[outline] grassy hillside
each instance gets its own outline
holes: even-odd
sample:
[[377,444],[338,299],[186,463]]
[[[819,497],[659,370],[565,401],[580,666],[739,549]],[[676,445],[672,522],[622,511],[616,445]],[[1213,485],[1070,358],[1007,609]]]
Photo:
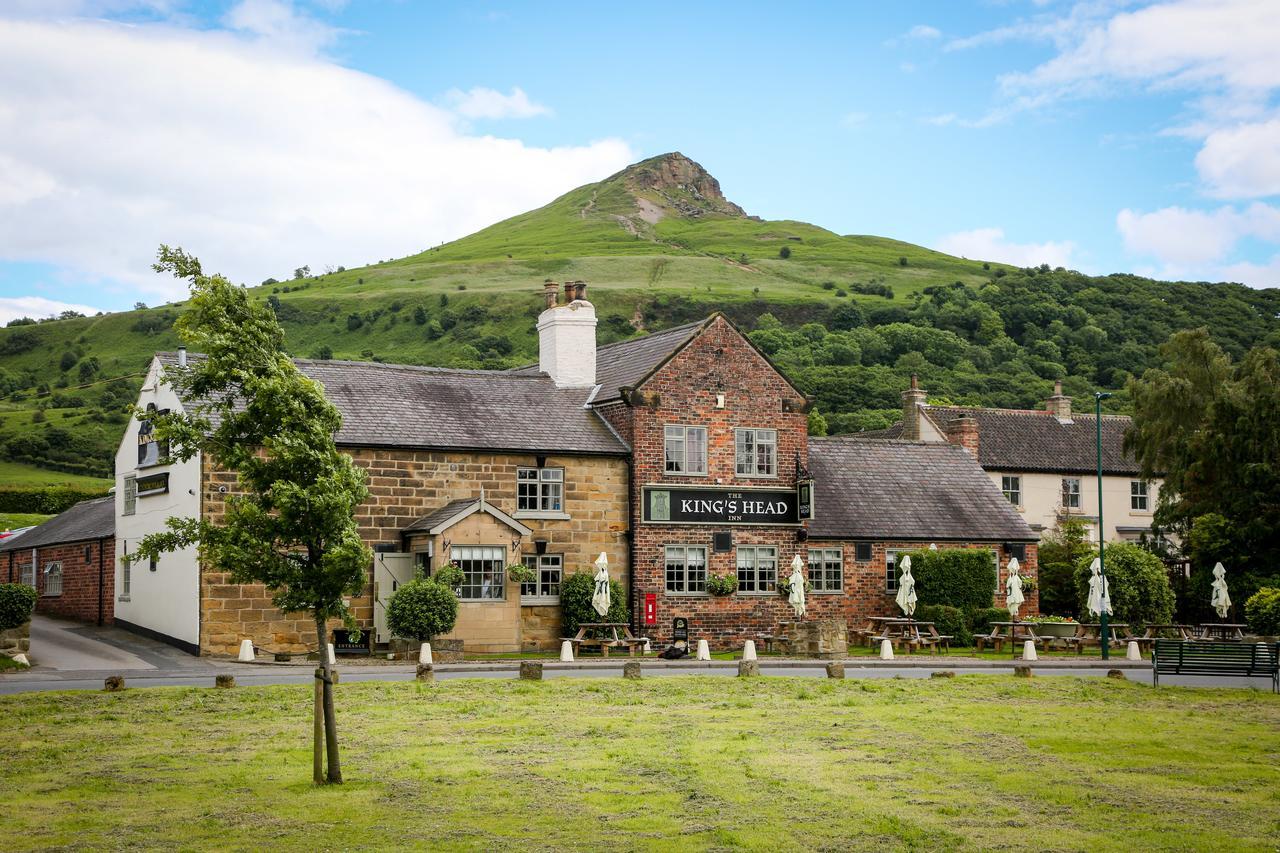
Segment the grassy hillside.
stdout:
[[[1056,376],[1066,377],[1068,393],[1085,394],[1097,385],[1119,389],[1127,376],[1155,362],[1157,345],[1176,329],[1208,323],[1233,353],[1261,340],[1280,341],[1280,291],[1253,291],[1241,286],[1158,282],[1127,276],[1092,278],[1065,271],[1023,270],[950,256],[882,237],[844,236],[799,221],[759,221],[723,198],[712,176],[682,156],[665,154],[452,243],[400,259],[255,286],[251,292],[274,305],[295,355],[460,366],[510,367],[534,360],[542,280],[585,280],[601,317],[599,340],[604,343],[724,310],[747,329],[817,400],[836,431],[887,425],[910,372],[917,372],[937,398],[981,404],[1029,407],[1045,396]],[[177,346],[171,327],[182,307],[172,306],[11,327],[0,332],[0,457],[81,474],[107,475],[124,421],[119,409],[132,401],[152,352]],[[1127,401],[1119,394],[1110,404],[1122,411]]]

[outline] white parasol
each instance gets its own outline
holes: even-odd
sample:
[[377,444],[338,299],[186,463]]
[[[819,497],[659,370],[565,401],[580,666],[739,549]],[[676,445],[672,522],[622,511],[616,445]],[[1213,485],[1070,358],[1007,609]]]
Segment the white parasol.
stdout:
[[601,552],[594,564],[597,570],[594,578],[595,588],[591,603],[593,608],[601,617],[605,617],[610,609],[611,597],[607,557],[606,553]]
[[911,559],[909,555],[903,557],[899,563],[901,574],[898,580],[898,589],[895,601],[907,617],[912,616],[916,607],[917,596],[914,590],[915,581],[911,573]]
[[1023,592],[1023,582],[1019,574],[1019,563],[1017,558],[1011,558],[1008,565],[1008,575],[1006,583],[1006,605],[1012,620],[1017,621],[1018,612],[1025,599]]
[[1214,582],[1212,582],[1211,605],[1222,619],[1226,619],[1231,605],[1227,584],[1225,580],[1225,569],[1221,562],[1217,562],[1213,569]]
[[791,565],[792,571],[788,581],[789,591],[788,598],[797,618],[803,618],[806,610],[805,593],[805,581],[802,571],[804,563],[801,557],[797,554],[794,558]]
[[1090,565],[1089,591],[1086,606],[1089,613],[1095,617],[1099,616],[1104,612],[1111,615],[1112,611],[1109,595],[1109,584],[1101,575],[1101,563],[1099,558],[1095,558]]

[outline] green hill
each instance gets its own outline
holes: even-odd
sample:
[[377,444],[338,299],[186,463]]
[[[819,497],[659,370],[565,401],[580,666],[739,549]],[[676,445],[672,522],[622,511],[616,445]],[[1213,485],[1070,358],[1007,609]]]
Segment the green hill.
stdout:
[[[1125,275],[1091,277],[1065,270],[1021,269],[950,256],[887,238],[841,235],[799,221],[762,221],[725,199],[714,177],[679,153],[641,162],[601,182],[577,188],[543,207],[500,222],[468,237],[401,259],[254,286],[253,292],[274,305],[295,355],[498,368],[522,365],[536,358],[535,318],[543,279],[586,281],[601,318],[599,337],[602,343],[680,323],[718,309],[727,312],[807,390],[836,432],[884,426],[893,415],[909,374],[916,371],[935,398],[963,403],[1026,407],[1046,397],[1054,378],[1065,377],[1066,393],[1084,396],[1098,386],[1121,390],[1126,378],[1155,362],[1157,345],[1178,329],[1208,324],[1222,345],[1237,354],[1258,341],[1280,342],[1280,290],[1258,291],[1234,284],[1166,283]],[[0,458],[76,474],[107,476],[124,419],[120,408],[132,402],[151,352],[177,346],[172,326],[181,304],[100,316],[16,325],[0,331]],[[1128,402],[1121,393],[1109,405],[1123,411]]]

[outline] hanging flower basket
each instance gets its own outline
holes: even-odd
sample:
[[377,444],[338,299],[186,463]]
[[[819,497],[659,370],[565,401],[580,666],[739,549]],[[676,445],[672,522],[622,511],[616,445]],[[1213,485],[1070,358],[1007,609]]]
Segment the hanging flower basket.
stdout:
[[712,575],[708,577],[706,584],[706,589],[709,594],[720,597],[732,595],[738,589],[738,583],[736,575],[732,574],[721,576]]

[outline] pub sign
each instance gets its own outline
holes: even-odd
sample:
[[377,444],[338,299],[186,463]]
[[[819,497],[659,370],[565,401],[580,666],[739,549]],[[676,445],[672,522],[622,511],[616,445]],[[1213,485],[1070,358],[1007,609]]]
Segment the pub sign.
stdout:
[[797,511],[799,520],[809,520],[814,518],[814,483],[812,479],[807,479],[797,482]]
[[796,525],[798,521],[796,490],[675,488],[663,486],[646,486],[644,490],[643,521],[651,523],[686,524]]

